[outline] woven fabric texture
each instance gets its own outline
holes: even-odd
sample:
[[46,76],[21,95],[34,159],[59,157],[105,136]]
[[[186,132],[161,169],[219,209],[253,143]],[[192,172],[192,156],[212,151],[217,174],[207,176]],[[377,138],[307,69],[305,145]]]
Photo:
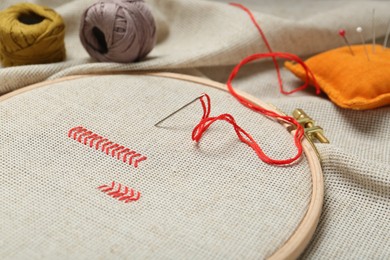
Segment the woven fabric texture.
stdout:
[[[287,158],[295,153],[291,136],[282,126],[250,111],[236,102],[224,91],[178,80],[141,76],[95,76],[56,84],[19,95],[0,103],[0,112],[2,141],[1,210],[3,247],[0,253],[1,258],[24,258],[33,253],[39,257],[67,256],[73,259],[124,257],[142,259],[150,257],[164,259],[211,258],[216,259],[268,257],[290,237],[305,214],[311,194],[311,182],[310,171],[305,160],[293,167],[277,167],[264,164],[249,147],[238,141],[231,125],[220,123],[211,128],[198,146],[191,139],[191,131],[202,115],[200,101],[156,127],[156,122],[177,108],[182,101],[191,100],[203,93],[208,93],[212,99],[212,114],[231,113],[246,130],[254,132],[254,136],[274,158]],[[149,157],[135,168],[101,152],[84,145],[67,136],[69,129],[82,124],[87,129]],[[135,188],[143,194],[140,200],[126,205],[96,189],[113,181]]]
[[[32,97],[26,94],[1,104],[1,170],[1,178],[7,180],[1,184],[1,219],[15,226],[0,225],[0,251],[3,255],[18,254],[19,250],[36,258],[79,253],[86,256],[95,249],[110,244],[110,253],[119,254],[133,247],[115,242],[119,235],[122,240],[129,234],[129,230],[113,229],[109,226],[89,230],[93,235],[87,237],[80,231],[82,227],[78,221],[85,218],[91,223],[104,223],[106,215],[120,216],[120,224],[141,216],[143,208],[151,205],[151,198],[160,199],[167,191],[157,187],[147,186],[160,192],[147,194],[143,188],[150,176],[142,172],[153,165],[150,158],[128,174],[118,170],[105,175],[97,168],[86,167],[73,178],[72,164],[62,161],[63,171],[57,168],[59,160],[63,155],[57,141],[47,138],[67,133],[69,120],[76,124],[85,114],[85,106],[74,104],[71,118],[65,108],[53,120],[46,117],[52,106],[60,109],[59,103],[70,104],[67,100],[71,86],[64,84],[61,88],[41,90]],[[236,87],[276,106],[287,113],[298,107],[302,108],[324,128],[331,145],[318,145],[322,156],[325,182],[325,203],[319,226],[312,241],[303,255],[303,259],[390,259],[390,107],[366,111],[349,111],[337,107],[324,95],[316,96],[312,89],[289,96],[279,94],[275,70],[270,61],[247,65],[233,83]],[[38,0],[30,2],[49,5],[63,16],[67,27],[66,44],[68,51],[67,61],[55,64],[0,68],[0,90],[1,94],[41,81],[74,74],[130,70],[165,70],[191,74],[225,82],[233,66],[247,55],[257,52],[266,52],[266,48],[246,14],[240,10],[226,4],[210,1],[180,0],[148,1],[156,20],[158,28],[158,43],[145,61],[126,65],[93,62],[83,49],[78,38],[79,19],[83,8],[94,1],[61,1]],[[360,44],[360,35],[353,33],[358,25],[364,28],[367,42],[371,40],[370,33],[372,8],[376,9],[376,27],[377,43],[382,43],[389,17],[390,5],[384,1],[293,1],[248,1],[243,2],[254,10],[255,17],[265,32],[274,51],[292,52],[304,58],[344,45],[337,32],[342,27],[348,32],[348,39],[353,44]],[[136,244],[143,244],[139,252],[157,252],[161,248],[150,243],[152,234],[166,243],[192,240],[194,247],[188,250],[200,257],[211,252],[220,252],[220,257],[235,256],[239,259],[245,251],[247,259],[265,256],[291,231],[279,229],[283,223],[290,223],[288,228],[294,227],[308,198],[294,210],[293,220],[272,223],[275,234],[282,232],[275,243],[270,242],[257,253],[255,243],[263,240],[254,236],[259,234],[256,226],[243,225],[239,233],[249,239],[240,242],[242,247],[230,247],[222,241],[213,243],[209,239],[221,235],[227,239],[236,236],[228,230],[232,228],[240,229],[241,222],[218,222],[220,229],[206,230],[197,229],[185,237],[172,222],[155,227],[139,238],[132,238]],[[88,107],[95,106],[97,110],[91,112],[91,117],[109,114],[113,119],[102,125],[91,119],[86,127],[125,145],[140,144],[134,149],[153,155],[154,149],[146,145],[150,140],[142,140],[146,128],[131,134],[133,140],[125,135],[126,127],[122,127],[123,118],[115,115],[125,112],[127,117],[143,114],[147,107],[133,111],[116,109],[114,100],[133,99],[114,91],[116,86],[125,87],[119,78],[112,78],[106,87],[113,90],[116,98],[110,101],[111,92],[105,90],[82,92],[94,86],[104,88],[95,80],[86,80],[71,91],[80,98],[97,95],[95,100],[89,99]],[[101,192],[91,199],[87,189],[110,181],[114,177],[119,182],[144,192],[141,198],[149,201],[143,204],[139,201],[129,205],[114,204],[115,210],[107,210],[106,206],[112,204],[114,199]],[[217,163],[210,154],[223,150],[230,153],[245,150],[236,154],[242,160],[248,160],[253,153],[235,143],[233,136],[225,135],[216,139],[232,138],[228,143],[214,142],[211,136],[219,133],[212,131],[200,146],[211,151],[202,159]],[[248,130],[262,142],[275,142],[275,146],[266,149],[278,157],[282,145],[291,145],[291,139],[283,140],[283,131],[279,132],[277,141],[264,134],[271,125],[267,120],[263,125],[257,124],[254,129],[248,121]],[[79,143],[65,138],[68,147],[80,151],[67,157],[80,163],[80,153],[96,157],[95,162],[105,169],[115,169],[106,165],[107,156],[90,149]],[[172,111],[172,107],[192,99],[184,90],[173,94],[175,101],[145,116],[146,121],[151,122]],[[166,122],[179,129],[188,128],[197,117],[191,109]],[[55,219],[46,219],[49,213],[39,208],[53,206],[61,213],[72,215],[73,219],[60,223]],[[219,102],[223,102],[222,110],[231,106],[233,115],[240,112],[233,99],[221,94],[216,103],[214,113],[218,112]],[[198,207],[204,201],[205,213],[222,214],[223,211],[212,210],[212,200],[191,192]],[[284,69],[282,74],[286,88],[291,89],[302,83]],[[290,194],[292,200],[308,194],[307,178],[299,184],[299,192]],[[271,170],[255,176],[271,181],[281,181],[280,176]],[[57,195],[50,197],[38,185],[48,186],[53,176],[62,184],[45,190]],[[237,181],[251,176],[241,175],[235,179],[232,172],[244,164],[232,164],[226,178]],[[46,232],[40,239],[33,239],[31,235],[42,232],[34,223],[45,222]],[[215,167],[196,177],[199,183],[214,176]],[[174,185],[182,190],[186,188],[186,194],[173,194],[178,198],[189,200],[185,182]],[[108,204],[90,212],[83,206],[96,202]],[[185,218],[192,205],[176,205],[184,207],[177,218]],[[270,196],[255,185],[250,185],[257,196]],[[257,169],[265,170],[262,165],[251,161],[251,175]],[[26,207],[34,210],[19,217],[25,222],[14,221]],[[190,139],[186,144],[174,138],[175,145],[189,145],[187,149],[193,149]],[[1,10],[15,1],[6,0],[0,3]],[[15,241],[23,236],[22,248],[8,241]],[[291,187],[277,182],[272,185],[283,185],[280,196]],[[251,209],[234,205],[236,213]],[[98,239],[93,236],[103,230],[107,236]],[[25,145],[15,149],[15,140],[24,141]],[[93,239],[89,245],[81,246],[80,241]],[[164,188],[172,186],[159,176]],[[43,118],[33,122],[36,118],[29,113],[39,114]],[[228,126],[216,125],[224,131],[231,131]],[[67,241],[69,235],[77,236],[78,240]],[[206,185],[202,191],[217,192]],[[164,135],[168,129],[159,130],[157,136]],[[119,163],[112,157],[109,163],[113,165]],[[186,224],[200,224],[192,222],[179,224],[181,229]],[[167,258],[175,253],[170,252],[161,256]],[[164,210],[157,207],[156,217]],[[304,178],[295,172],[293,178]],[[64,189],[72,189],[78,192],[64,192]],[[91,164],[91,160],[84,160],[82,164]],[[130,228],[139,231],[140,227],[135,225]],[[221,201],[230,201],[223,194]],[[26,226],[30,227],[30,233],[25,234]],[[202,231],[207,235],[198,240]],[[34,99],[46,102],[38,105]],[[180,117],[192,119],[180,122]],[[126,220],[121,210],[127,210]],[[218,179],[210,179],[215,186]],[[3,234],[14,237],[7,240]],[[160,205],[173,205],[165,201]],[[76,115],[74,109],[83,111]],[[135,123],[126,118],[130,125]],[[86,218],[92,212],[94,217]],[[147,93],[153,91],[145,87]],[[255,211],[260,210],[256,203]],[[234,151],[231,145],[237,145]]]

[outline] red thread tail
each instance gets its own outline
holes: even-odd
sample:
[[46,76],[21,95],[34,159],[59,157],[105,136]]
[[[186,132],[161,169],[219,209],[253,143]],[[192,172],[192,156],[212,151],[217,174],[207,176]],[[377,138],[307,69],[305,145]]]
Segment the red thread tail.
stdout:
[[[240,4],[234,3],[229,3],[233,6],[235,6],[242,9],[243,10],[247,13],[260,34],[269,52],[272,53],[273,51],[263,31],[260,26],[257,22],[254,16],[250,10],[244,6]],[[288,92],[284,91],[283,86],[283,82],[281,77],[280,70],[279,66],[275,57],[272,57],[273,62],[277,73],[278,82],[280,87],[280,92],[284,94],[290,94],[290,92]]]
[[[313,74],[307,66],[303,66],[306,74],[306,81],[304,85],[298,88],[291,91],[285,91],[283,87],[283,83],[281,78],[279,66],[275,58],[286,58],[285,54],[286,55],[292,55],[288,58],[301,64],[304,63],[300,58],[295,55],[287,53],[277,53],[279,52],[274,53],[263,31],[260,26],[257,22],[252,12],[246,7],[241,4],[235,3],[230,3],[230,5],[237,7],[241,9],[247,13],[251,20],[254,25],[258,31],[267,48],[269,52],[270,56],[264,56],[261,58],[272,58],[274,63],[277,74],[280,92],[284,94],[291,94],[304,89],[308,86],[309,77],[309,73],[313,84],[316,89],[316,94],[320,94],[320,88]],[[251,55],[246,58],[252,57],[254,55]]]

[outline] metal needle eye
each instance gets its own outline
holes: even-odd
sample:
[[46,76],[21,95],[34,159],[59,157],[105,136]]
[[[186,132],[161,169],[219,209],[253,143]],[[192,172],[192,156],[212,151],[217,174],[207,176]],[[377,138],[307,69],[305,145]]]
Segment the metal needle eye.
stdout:
[[186,104],[169,115],[158,122],[154,125],[156,127],[164,121],[172,116],[185,108],[198,100],[204,96],[206,95],[204,94],[196,98],[190,102]]

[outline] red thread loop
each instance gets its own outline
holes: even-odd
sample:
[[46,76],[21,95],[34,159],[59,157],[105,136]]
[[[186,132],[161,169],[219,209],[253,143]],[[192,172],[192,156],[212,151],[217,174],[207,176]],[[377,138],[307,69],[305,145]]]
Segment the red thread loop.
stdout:
[[[267,58],[272,58],[274,63],[277,74],[280,92],[284,94],[291,94],[304,89],[308,87],[310,79],[312,80],[312,84],[316,89],[316,94],[320,94],[320,88],[314,76],[314,75],[304,62],[297,56],[293,54],[280,52],[273,52],[273,51],[265,35],[260,26],[257,22],[254,16],[250,10],[246,7],[240,4],[234,3],[230,3],[230,5],[237,7],[245,11],[249,16],[252,22],[257,29],[269,52],[270,53],[259,53],[251,55],[242,60],[233,70],[229,78],[228,84],[233,79],[232,75],[236,75],[241,67],[246,64],[252,61]],[[280,69],[278,64],[275,58],[280,58],[290,60],[298,63],[302,66],[305,71],[306,77],[305,83],[301,86],[291,91],[285,91],[283,88],[283,84],[280,73]]]
[[[307,88],[311,80],[316,90],[316,94],[320,94],[320,89],[313,74],[304,62],[297,56],[293,54],[280,52],[273,52],[271,47],[265,35],[250,10],[241,4],[231,3],[231,5],[238,7],[246,12],[257,29],[263,40],[269,52],[270,53],[259,53],[251,55],[243,59],[240,63],[235,66],[230,75],[227,82],[227,87],[230,93],[243,105],[256,112],[264,115],[277,121],[281,121],[295,127],[294,142],[297,149],[297,154],[292,158],[281,160],[276,160],[269,157],[265,154],[253,138],[239,126],[237,124],[234,118],[228,114],[223,114],[217,117],[209,117],[211,106],[210,99],[206,94],[207,106],[202,96],[201,101],[204,112],[203,116],[199,124],[194,129],[192,135],[193,140],[199,142],[204,132],[209,128],[211,124],[219,120],[224,120],[232,125],[239,139],[251,147],[256,153],[261,160],[269,164],[282,165],[290,164],[296,161],[302,156],[303,150],[301,141],[304,135],[304,128],[292,117],[278,114],[253,103],[249,101],[235,91],[232,85],[232,82],[238,73],[241,67],[253,61],[268,58],[272,58],[277,74],[280,92],[284,94],[290,94]],[[280,58],[297,62],[305,69],[306,79],[303,85],[291,91],[285,91],[283,88],[283,83],[281,78],[279,66],[275,58]]]
[[[217,121],[222,120],[227,122],[232,125],[240,141],[246,144],[251,147],[262,161],[269,164],[282,165],[288,164],[292,163],[300,157],[302,153],[302,146],[300,140],[303,136],[304,132],[302,127],[294,120],[300,127],[295,134],[296,138],[296,144],[298,151],[297,155],[295,157],[283,160],[279,160],[273,159],[267,156],[260,147],[250,134],[248,133],[237,124],[233,116],[229,114],[222,114],[216,117],[209,117],[211,110],[211,102],[210,97],[205,93],[200,99],[202,105],[203,111],[203,115],[201,121],[194,127],[192,134],[192,139],[197,142],[199,142],[203,135],[212,124]],[[282,120],[290,124],[294,124],[294,122],[291,122],[291,118],[286,116],[280,116],[275,113],[271,111],[266,110],[263,108],[264,111],[275,114],[277,118]],[[206,101],[203,99],[206,98]]]

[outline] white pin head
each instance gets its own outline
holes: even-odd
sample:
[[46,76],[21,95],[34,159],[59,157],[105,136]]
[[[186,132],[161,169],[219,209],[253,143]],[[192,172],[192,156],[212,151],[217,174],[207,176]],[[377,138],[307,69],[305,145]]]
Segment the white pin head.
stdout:
[[368,61],[370,60],[367,49],[365,45],[365,40],[363,34],[363,28],[361,27],[357,27],[356,30],[360,35],[364,48]]

